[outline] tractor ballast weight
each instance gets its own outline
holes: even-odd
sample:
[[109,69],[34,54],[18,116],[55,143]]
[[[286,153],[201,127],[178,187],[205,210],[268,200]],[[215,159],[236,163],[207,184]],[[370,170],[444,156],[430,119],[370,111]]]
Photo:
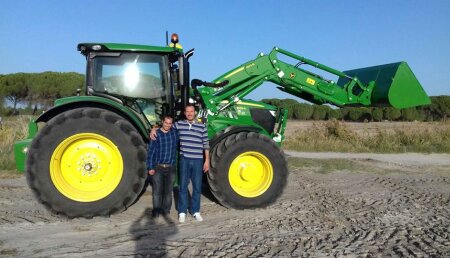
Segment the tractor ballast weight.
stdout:
[[[196,79],[190,81],[189,60],[194,50],[183,52],[176,37],[172,37],[172,44],[168,47],[105,43],[83,43],[78,45],[78,49],[87,59],[85,96],[77,96],[56,100],[54,107],[29,124],[29,137],[15,144],[16,165],[19,171],[26,171],[27,182],[39,201],[52,211],[71,217],[82,217],[105,216],[124,210],[134,202],[143,188],[146,178],[146,155],[147,133],[165,114],[180,115],[187,103],[192,102],[196,105],[198,119],[207,122],[209,139],[211,143],[210,166],[207,178],[211,192],[221,204],[227,207],[241,209],[264,207],[274,202],[281,194],[287,182],[288,174],[287,161],[280,146],[283,142],[288,110],[245,98],[248,94],[267,81],[275,83],[280,90],[317,104],[329,103],[338,106],[389,106],[403,108],[430,103],[429,99],[405,62],[343,72],[276,47],[268,55],[260,54],[253,60],[247,62],[209,82]],[[307,65],[339,77],[336,83],[308,70]],[[291,64],[279,59],[278,54],[284,55],[296,60],[297,64]]]

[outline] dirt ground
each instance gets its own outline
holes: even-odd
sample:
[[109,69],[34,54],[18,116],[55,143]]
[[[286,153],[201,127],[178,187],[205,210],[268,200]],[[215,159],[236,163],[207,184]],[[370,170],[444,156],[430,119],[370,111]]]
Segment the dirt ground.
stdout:
[[[5,257],[175,257],[273,257],[390,257],[450,257],[450,154],[376,154],[308,153],[286,152],[290,163],[290,174],[287,187],[278,201],[269,207],[255,210],[233,210],[222,207],[206,195],[202,196],[202,213],[205,220],[199,223],[188,217],[186,224],[178,224],[175,210],[167,217],[155,221],[150,218],[151,204],[151,186],[139,200],[125,212],[106,218],[68,220],[51,214],[36,202],[27,186],[25,176],[13,176],[3,173],[0,179],[0,256]],[[319,173],[314,167],[302,168],[302,158],[315,159],[344,159],[357,162],[359,170],[332,169],[326,173]]]

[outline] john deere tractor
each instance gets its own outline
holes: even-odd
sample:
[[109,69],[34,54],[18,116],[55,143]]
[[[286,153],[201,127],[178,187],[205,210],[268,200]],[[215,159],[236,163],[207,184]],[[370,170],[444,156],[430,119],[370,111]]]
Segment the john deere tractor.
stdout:
[[[198,118],[207,123],[211,149],[211,168],[207,176],[210,190],[221,204],[227,207],[241,209],[263,207],[274,202],[280,195],[287,182],[288,174],[287,162],[280,146],[283,141],[287,118],[287,110],[256,101],[245,99],[248,94],[267,81],[278,85],[278,89],[316,104],[328,103],[338,106],[390,106],[401,108],[429,104],[430,100],[406,63],[402,62],[342,72],[276,47],[267,55],[261,53],[254,59],[220,76],[211,82],[189,78],[189,60],[195,51],[184,52],[178,42],[178,38],[175,33],[171,38],[172,45],[162,47],[124,44],[102,43],[83,43],[78,45],[78,49],[87,59],[85,94],[55,100],[54,106],[29,124],[29,138],[15,143],[15,155],[18,170],[25,171],[28,183],[39,201],[54,212],[71,217],[105,216],[122,211],[134,203],[146,182],[146,149],[149,131],[164,114],[180,115],[186,103],[194,103],[198,112]],[[333,81],[311,71],[308,66],[337,78]],[[279,56],[294,61],[294,65],[280,60]]]

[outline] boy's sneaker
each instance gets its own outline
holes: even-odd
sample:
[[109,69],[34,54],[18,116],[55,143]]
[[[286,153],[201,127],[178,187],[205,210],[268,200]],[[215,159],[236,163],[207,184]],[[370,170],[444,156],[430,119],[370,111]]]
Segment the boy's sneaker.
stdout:
[[200,222],[204,220],[203,219],[199,212],[195,212],[193,216],[194,216],[195,220]]
[[184,213],[180,213],[179,216],[179,221],[180,223],[184,223],[185,222],[186,214]]

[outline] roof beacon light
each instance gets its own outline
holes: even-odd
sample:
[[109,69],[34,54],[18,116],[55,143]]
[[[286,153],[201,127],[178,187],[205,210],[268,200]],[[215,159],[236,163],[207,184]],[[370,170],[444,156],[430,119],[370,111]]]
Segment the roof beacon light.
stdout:
[[182,49],[182,48],[181,44],[177,43],[179,42],[178,34],[174,33],[171,36],[171,44],[170,42],[169,47],[172,47],[176,49]]
[[178,43],[179,41],[179,39],[178,34],[174,33],[171,35],[171,41],[174,45]]

